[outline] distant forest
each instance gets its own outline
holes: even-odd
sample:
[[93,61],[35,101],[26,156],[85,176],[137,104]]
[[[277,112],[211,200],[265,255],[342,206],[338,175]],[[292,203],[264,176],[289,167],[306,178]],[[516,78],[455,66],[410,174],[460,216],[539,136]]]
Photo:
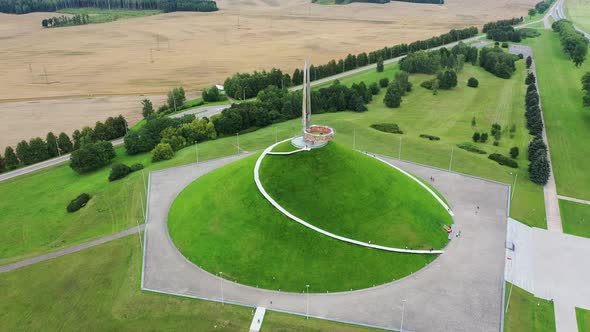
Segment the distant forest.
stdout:
[[[335,0],[335,4],[345,4],[357,2],[366,3],[377,3],[382,4],[389,3],[391,0]],[[444,0],[392,0],[394,1],[408,2],[417,3],[424,3],[441,4],[445,4]],[[314,3],[318,0],[313,0]]]
[[14,14],[24,14],[32,12],[53,12],[70,8],[82,8],[89,7],[93,8],[110,9],[143,10],[143,9],[162,10],[163,12],[184,11],[193,11],[206,12],[217,11],[218,9],[215,1],[205,0],[0,0],[0,12]]

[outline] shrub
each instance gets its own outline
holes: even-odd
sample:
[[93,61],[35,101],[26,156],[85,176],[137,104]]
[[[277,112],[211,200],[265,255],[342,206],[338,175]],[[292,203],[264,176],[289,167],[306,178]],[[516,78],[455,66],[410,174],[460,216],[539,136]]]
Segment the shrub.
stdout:
[[497,140],[496,139],[493,143],[494,146],[499,146],[499,141]]
[[379,93],[380,89],[379,84],[375,82],[374,82],[370,84],[369,89],[372,95],[377,95]]
[[472,137],[473,141],[475,142],[479,142],[481,138],[481,134],[479,132],[475,132]]
[[140,163],[135,163],[137,164],[133,164],[130,168],[131,172],[136,172],[134,171],[142,170],[144,167],[144,165]]
[[501,165],[504,165],[513,168],[518,168],[518,163],[515,161],[507,157],[497,153],[493,153],[488,156],[488,158],[495,161]]
[[487,154],[487,152],[470,143],[462,143],[457,145],[460,148],[470,152],[481,154]]
[[430,140],[432,141],[436,141],[440,140],[440,137],[435,136],[426,134],[420,134],[421,139],[422,138],[425,138]]
[[508,43],[504,42],[501,44],[502,49],[503,48],[508,48]]
[[501,127],[499,124],[496,123],[492,124],[492,125],[490,133],[494,137],[496,141],[500,140],[501,136]]
[[429,80],[421,83],[420,86],[426,89],[431,90],[432,90],[434,84],[434,80]]
[[122,163],[117,163],[112,165],[112,167],[108,180],[112,182],[113,181],[123,178],[128,175],[131,171],[130,167]]
[[547,184],[550,173],[550,167],[548,159],[546,153],[543,153],[538,155],[532,162],[529,166],[530,177],[531,181],[538,184],[543,185]]
[[381,80],[380,78],[379,84],[381,88],[386,88],[389,84],[389,79],[387,78],[382,78]]
[[70,202],[67,207],[67,211],[71,213],[77,211],[86,205],[87,203],[91,198],[90,194],[84,193],[83,193]]
[[405,92],[401,90],[401,89],[397,84],[391,83],[388,87],[383,101],[386,106],[390,108],[396,108],[400,107],[402,100],[402,96]]
[[480,142],[485,143],[487,142],[488,138],[488,133],[482,133],[480,138]]
[[517,147],[512,147],[510,150],[510,154],[511,158],[515,159],[516,158],[518,157],[519,153],[519,148]]
[[384,132],[391,133],[399,134],[403,134],[403,133],[402,129],[401,131],[398,125],[393,123],[381,123],[379,124],[372,124],[370,127],[377,130]]
[[468,87],[477,88],[479,84],[478,80],[476,78],[472,77],[468,79],[467,85]]
[[170,144],[160,143],[151,151],[152,155],[152,161],[155,162],[159,161],[172,159],[174,156],[174,151],[171,146]]

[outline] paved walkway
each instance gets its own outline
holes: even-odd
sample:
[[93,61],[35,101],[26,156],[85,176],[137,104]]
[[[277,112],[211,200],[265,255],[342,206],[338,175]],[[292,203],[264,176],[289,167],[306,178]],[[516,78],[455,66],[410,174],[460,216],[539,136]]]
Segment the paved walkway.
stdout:
[[590,239],[529,227],[514,220],[509,220],[508,226],[507,241],[515,243],[515,251],[506,250],[507,262],[505,274],[506,280],[541,298],[554,301],[554,306],[557,331],[577,331],[575,307],[579,307],[590,310],[590,284],[588,280],[590,273],[590,264],[587,264],[590,253]]
[[145,225],[140,225],[124,231],[78,245],[47,254],[0,267],[0,273],[12,271],[20,268],[44,261],[59,257],[76,252],[112,241],[126,236],[140,232],[145,228]]
[[[453,240],[445,249],[445,253],[427,267],[401,280],[388,284],[358,291],[326,294],[309,294],[309,316],[367,325],[398,329],[401,322],[403,300],[405,300],[404,331],[496,331],[500,329],[502,313],[502,295],[508,195],[508,186],[488,181],[405,162],[390,158],[382,158],[424,179],[436,178],[434,185],[452,206],[457,229],[462,230],[462,236]],[[169,237],[167,229],[168,210],[176,197],[186,186],[202,175],[246,156],[243,154],[211,161],[150,173],[148,222],[146,228],[146,241],[142,279],[142,289],[152,291],[217,301],[221,301],[221,287],[224,301],[254,307],[263,306],[268,310],[281,311],[302,315],[306,314],[306,298],[304,294],[270,291],[242,285],[219,278],[187,261],[178,251]],[[479,214],[475,214],[476,206],[480,206]]]
[[584,204],[590,205],[590,201],[586,200],[579,199],[565,196],[558,195],[558,198],[564,200],[566,200],[579,203]]

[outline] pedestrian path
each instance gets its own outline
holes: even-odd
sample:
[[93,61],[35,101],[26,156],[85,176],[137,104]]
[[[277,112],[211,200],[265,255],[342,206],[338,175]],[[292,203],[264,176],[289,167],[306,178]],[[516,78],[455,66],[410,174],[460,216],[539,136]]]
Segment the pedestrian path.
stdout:
[[527,226],[509,218],[507,232],[507,244],[514,244],[514,251],[507,248],[505,276],[506,280],[540,298],[553,301],[557,331],[577,331],[575,312],[575,307],[590,309],[590,284],[587,279],[590,274],[590,264],[585,264],[590,254],[590,239]]
[[82,244],[67,248],[47,254],[39,256],[0,267],[0,273],[8,272],[27,266],[44,261],[59,257],[76,252],[112,241],[126,236],[140,232],[144,229],[145,225],[140,225],[127,230],[91,241]]
[[564,200],[575,202],[579,203],[584,204],[590,205],[590,201],[586,200],[579,199],[565,196],[558,195],[558,198]]

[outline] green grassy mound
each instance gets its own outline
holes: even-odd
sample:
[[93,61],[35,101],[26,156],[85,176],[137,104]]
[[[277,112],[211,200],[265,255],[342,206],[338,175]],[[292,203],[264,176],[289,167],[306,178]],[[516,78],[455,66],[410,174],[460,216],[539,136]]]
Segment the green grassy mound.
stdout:
[[281,206],[296,216],[318,227],[335,234],[358,240],[392,247],[420,249],[442,248],[447,242],[447,234],[442,225],[452,225],[452,219],[447,212],[428,191],[406,175],[379,161],[349,148],[331,142],[326,147],[290,155],[267,155],[262,163],[260,170],[260,178],[265,189]]
[[213,273],[223,272],[224,276],[240,283],[274,290],[302,292],[306,284],[310,284],[310,292],[342,291],[369,287],[398,279],[418,270],[432,261],[437,256],[392,253],[348,244],[312,231],[282,215],[260,194],[253,180],[253,170],[258,154],[236,162],[203,176],[186,188],[173,203],[169,215],[168,225],[171,238],[183,255],[200,267]]

